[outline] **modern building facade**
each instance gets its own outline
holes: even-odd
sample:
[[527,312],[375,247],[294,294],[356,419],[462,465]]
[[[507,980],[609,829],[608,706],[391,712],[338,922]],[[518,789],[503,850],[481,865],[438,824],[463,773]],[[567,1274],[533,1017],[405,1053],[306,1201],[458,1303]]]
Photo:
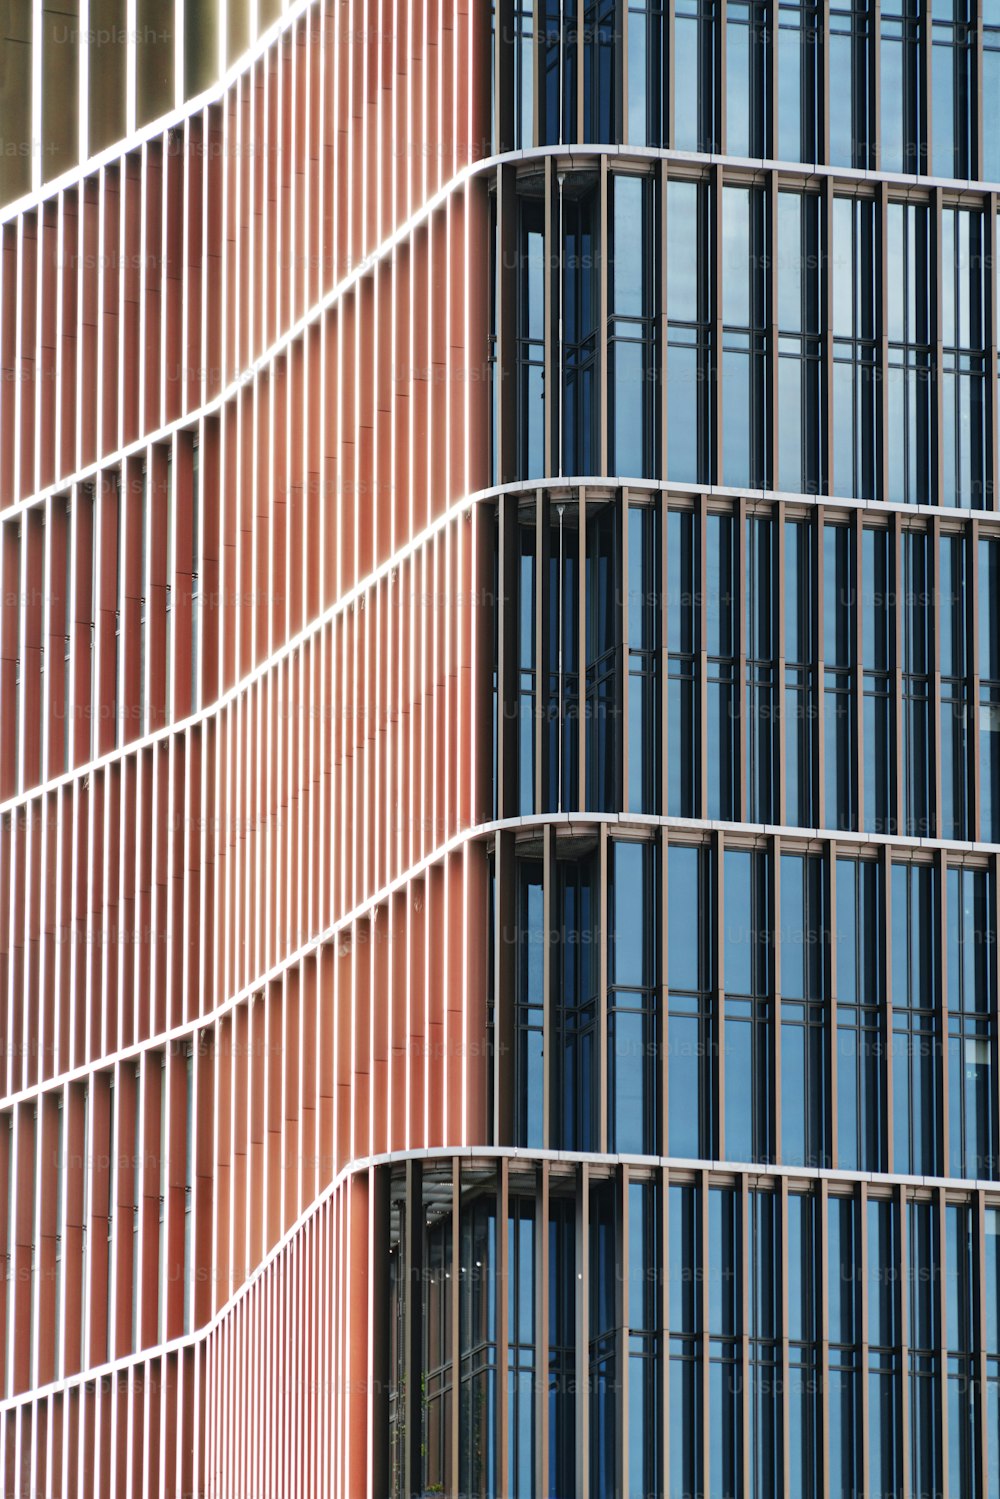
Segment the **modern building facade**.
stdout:
[[993,0],[837,5],[758,0],[255,0],[32,3],[9,8],[0,59],[5,125],[0,221],[0,839],[0,1483],[4,1494],[504,1499],[897,1495],[1000,1499],[1000,499],[998,402],[1000,15]]

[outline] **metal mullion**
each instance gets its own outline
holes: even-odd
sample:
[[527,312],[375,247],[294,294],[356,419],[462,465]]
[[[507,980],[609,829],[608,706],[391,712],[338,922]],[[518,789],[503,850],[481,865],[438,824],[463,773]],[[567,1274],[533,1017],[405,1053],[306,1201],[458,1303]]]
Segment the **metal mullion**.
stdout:
[[787,745],[787,727],[784,706],[786,685],[785,674],[786,647],[785,590],[786,569],[785,546],[785,501],[778,501],[774,504],[772,512],[775,529],[776,579],[776,614],[777,632],[776,649],[774,653],[772,710],[776,717],[778,729],[777,801],[772,800],[772,815],[780,826],[787,825],[787,800],[786,796],[788,752]]
[[[452,1370],[451,1420],[448,1424],[448,1457],[446,1469],[454,1487],[458,1489],[460,1462],[461,1356],[460,1337],[460,1275],[455,1271],[461,1265],[461,1158],[457,1156],[452,1159],[451,1197],[452,1201],[452,1266],[448,1290],[451,1320],[449,1352]],[[500,1164],[499,1211],[497,1223],[501,1293],[497,1298],[499,1302],[497,1321],[498,1420],[502,1431],[507,1429],[507,1383],[501,1372],[506,1373],[507,1328],[506,1263],[507,1244],[506,1225],[506,1180],[509,1158],[503,1157]],[[503,1442],[499,1448],[502,1474],[507,1460],[508,1444]]]
[[936,1220],[937,1240],[937,1263],[938,1271],[935,1290],[935,1320],[937,1331],[937,1403],[936,1418],[940,1455],[940,1470],[943,1478],[949,1471],[948,1377],[948,1366],[945,1278],[947,1246],[946,1237],[946,1198],[944,1188],[936,1188],[933,1193]]
[[628,1272],[630,1261],[629,1236],[629,1166],[623,1162],[616,1170],[614,1178],[616,1202],[615,1226],[618,1273],[616,1277],[616,1321],[615,1338],[618,1368],[617,1373],[618,1390],[617,1397],[620,1438],[617,1444],[617,1461],[616,1484],[622,1495],[629,1493],[629,1285]]
[[948,1048],[949,1032],[946,945],[948,934],[947,899],[946,881],[947,877],[947,863],[944,849],[937,849],[934,858],[937,890],[935,917],[937,928],[936,935],[936,979],[938,990],[940,1037],[939,1055],[940,1075],[938,1082],[941,1106],[940,1146],[941,1158],[937,1163],[939,1175],[949,1175],[950,1146]]
[[617,137],[623,143],[628,145],[628,121],[629,117],[628,102],[629,79],[628,74],[627,15],[628,0],[615,0],[615,36],[616,44],[614,49],[617,61],[620,66],[620,85],[617,91],[618,102]]
[[[767,0],[765,25],[768,43],[765,54],[765,72],[766,76],[765,95],[770,104],[765,110],[765,126],[762,144],[762,154],[769,159],[774,159],[777,153],[776,145],[778,132],[776,126],[780,121],[777,58],[778,54],[779,0]],[[772,237],[771,246],[777,241]],[[776,173],[774,179],[776,186]]]
[[712,937],[715,948],[712,965],[715,982],[713,1001],[714,1034],[717,1079],[715,1101],[714,1156],[720,1160],[725,1159],[725,1110],[724,1103],[725,1083],[724,1014],[725,1007],[724,940],[724,835],[719,831],[712,833],[712,878],[714,886],[712,904],[716,915]]
[[[497,1221],[499,1280],[496,1293],[497,1346],[496,1351],[497,1383],[497,1419],[500,1432],[509,1432],[509,1317],[510,1295],[509,1232],[509,1177],[510,1157],[505,1155],[500,1159],[498,1186]],[[453,1341],[455,1349],[455,1398],[451,1428],[453,1455],[452,1481],[457,1492],[459,1487],[459,1427],[460,1397],[456,1291],[453,1304]],[[497,1443],[499,1493],[509,1493],[509,1441],[503,1440]],[[459,1262],[458,1218],[459,1214],[459,1161],[456,1157],[454,1168],[455,1232],[455,1251],[453,1265]],[[452,1280],[457,1288],[458,1277],[453,1272]]]
[[825,1124],[827,1131],[827,1152],[830,1168],[837,1169],[837,1149],[839,1121],[838,1112],[837,1002],[838,986],[837,957],[837,876],[836,841],[831,838],[825,842],[822,856],[824,868],[823,872],[826,888],[826,921],[827,933],[834,938],[824,941],[825,1010],[828,1033],[830,1040],[827,1052],[827,1081],[828,1095]]
[[735,554],[736,575],[734,592],[739,601],[736,624],[737,638],[736,670],[737,674],[736,695],[738,706],[736,730],[737,740],[736,761],[739,779],[731,815],[733,821],[747,821],[750,802],[748,779],[748,756],[747,752],[748,720],[746,612],[749,608],[746,535],[747,529],[747,505],[745,497],[741,496],[735,504],[737,531]]
[[543,1493],[548,1482],[550,1433],[548,1391],[550,1354],[549,1337],[549,1276],[550,1166],[548,1160],[541,1160],[536,1181],[536,1303],[539,1309],[535,1327],[534,1372],[533,1386],[535,1423],[538,1437],[535,1447],[535,1486],[538,1493]]
[[661,828],[657,845],[660,855],[660,913],[660,972],[658,978],[658,1006],[659,1032],[657,1039],[659,1050],[659,1098],[658,1147],[661,1155],[670,1155],[669,1130],[669,999],[668,976],[669,950],[669,844],[666,830]]
[[559,299],[554,283],[562,276],[562,247],[557,238],[553,184],[553,158],[547,155],[544,160],[543,233],[544,258],[543,337],[543,374],[544,388],[549,404],[544,416],[544,474],[550,478],[556,469],[561,472],[561,451],[553,464],[553,430],[558,431],[562,403],[561,368],[558,388],[555,379],[553,328],[557,323]]
[[870,1313],[868,1289],[869,1265],[868,1240],[868,1183],[863,1179],[856,1184],[856,1197],[858,1217],[859,1272],[860,1276],[860,1335],[858,1341],[860,1361],[861,1425],[860,1431],[862,1494],[871,1493],[870,1474],[870,1384],[869,1375],[870,1353],[869,1343]]
[[586,1160],[579,1165],[579,1189],[577,1197],[576,1230],[577,1263],[579,1267],[577,1283],[576,1328],[577,1367],[576,1372],[576,1400],[577,1452],[580,1458],[577,1480],[578,1499],[589,1499],[590,1492],[588,1455],[589,1451],[589,1395],[590,1375],[589,1337],[589,1166]]
[[781,1471],[787,1481],[790,1470],[790,1418],[791,1412],[789,1326],[788,1308],[789,1262],[788,1235],[788,1177],[784,1175],[778,1178],[777,1188],[779,1195],[779,1265],[784,1268],[780,1276],[780,1347],[781,1387],[780,1394],[782,1415],[781,1419],[782,1441]]
[[547,582],[548,491],[540,489],[535,494],[535,546],[536,566],[534,607],[535,617],[535,667],[536,689],[534,717],[534,780],[533,809],[536,814],[542,812],[545,766],[546,738],[544,731],[545,705],[547,696],[545,634],[545,597]]
[[905,768],[903,755],[904,735],[902,667],[903,651],[903,627],[900,595],[902,584],[902,528],[900,511],[891,515],[889,531],[893,571],[891,590],[894,602],[893,613],[893,664],[891,674],[894,729],[893,748],[895,767],[895,780],[894,793],[891,798],[891,827],[895,836],[904,827],[905,795]]
[[608,156],[603,152],[600,157],[599,177],[598,276],[598,385],[599,473],[603,478],[608,474],[608,310],[609,306],[608,285],[608,259],[609,185]]
[[630,669],[629,614],[629,559],[628,552],[629,530],[629,497],[627,487],[622,487],[614,502],[620,541],[621,577],[619,605],[621,622],[620,666],[617,674],[621,699],[620,710],[621,733],[620,806],[625,814],[630,810],[629,789],[629,757],[630,753],[629,730]]
[[874,498],[883,501],[889,494],[888,454],[889,426],[889,350],[887,306],[889,273],[887,235],[888,184],[883,180],[878,184],[875,257],[877,264],[876,310],[877,316],[875,338],[878,360],[877,368],[879,413],[877,447],[877,479]]
[[[985,1219],[986,1193],[977,1189],[973,1194],[971,1207],[974,1223],[976,1263],[974,1301],[976,1326],[974,1343],[975,1385],[975,1429],[977,1434],[975,1464],[976,1468],[976,1493],[986,1494],[989,1459],[989,1438],[987,1428],[988,1399],[987,1394],[986,1325],[986,1290],[987,1268],[985,1244],[986,1230]],[[1000,1434],[994,1433],[993,1442],[997,1441]]]
[[555,876],[553,850],[553,824],[547,821],[543,828],[543,930],[545,937],[543,952],[543,1106],[543,1130],[542,1141],[544,1150],[552,1148],[552,1117],[554,1052],[552,1018],[553,990],[552,979],[552,952],[554,929],[552,908]]
[[[989,328],[986,357],[987,390],[992,394],[998,387],[998,262],[998,234],[997,230],[998,194],[993,191],[985,197],[987,265],[995,268],[990,280],[987,301]],[[1000,425],[998,421],[997,400],[990,398],[987,419],[987,430],[989,434],[989,466],[991,489],[989,509],[1000,508],[1000,465],[997,460],[1000,453]]]
[[[996,1079],[1000,1074],[1000,986],[997,982],[995,958],[992,965],[993,989],[990,1017],[991,1029],[990,1043],[992,1076]],[[990,857],[991,892],[990,913],[994,945],[1000,932],[1000,855],[993,853]],[[1000,1146],[1000,1093],[995,1085],[990,1091],[991,1131],[991,1146],[995,1162]]]
[[885,1147],[884,1170],[892,1172],[894,1165],[893,1110],[893,1070],[892,1047],[893,1022],[892,1001],[892,974],[891,879],[892,864],[889,847],[883,844],[879,849],[877,859],[881,872],[879,899],[879,917],[883,935],[882,952],[882,992],[883,1054],[885,1058],[885,1117],[883,1121]]
[[[658,1363],[661,1370],[659,1411],[661,1439],[660,1444],[660,1468],[656,1480],[664,1494],[668,1488],[670,1465],[670,1292],[669,1273],[661,1273],[659,1277],[659,1352]],[[669,1243],[669,1170],[664,1166],[656,1173],[660,1194],[661,1262],[668,1265]]]
[[[766,378],[769,396],[765,422],[767,434],[767,460],[764,467],[766,479],[769,473],[771,488],[778,488],[779,416],[778,380],[779,358],[777,308],[778,304],[778,173],[772,168],[767,174],[765,203],[768,220],[767,242],[768,316],[766,327]],[[768,8],[776,24],[779,0],[767,0]],[[775,49],[773,45],[767,48],[770,68],[773,75]],[[777,27],[774,23],[771,33],[772,38],[777,36]],[[772,86],[770,96],[774,101],[776,94]],[[770,123],[773,130],[773,117]]]
[[515,1139],[514,1096],[514,1062],[516,1043],[515,1004],[518,960],[517,945],[503,939],[505,931],[516,930],[519,923],[517,900],[517,874],[513,832],[502,831],[497,834],[495,853],[495,881],[496,887],[494,917],[494,1079],[493,1086],[494,1108],[494,1143],[499,1146],[512,1145]]
[[909,1290],[907,1280],[909,1262],[908,1245],[907,1201],[905,1189],[900,1183],[893,1188],[898,1211],[898,1246],[899,1254],[897,1283],[899,1291],[897,1308],[899,1340],[900,1386],[898,1443],[901,1457],[902,1493],[911,1493],[910,1476],[910,1406],[909,1396],[910,1380],[909,1359]]
[[717,19],[716,54],[716,125],[714,147],[717,154],[727,154],[727,145],[726,88],[727,74],[727,56],[726,39],[727,17],[726,0],[716,0]]
[[933,445],[931,462],[933,471],[931,501],[939,505],[944,492],[943,471],[944,427],[943,414],[943,334],[942,239],[942,189],[938,186],[932,190],[931,200],[933,281],[932,288],[933,365],[934,418]]
[[749,1178],[746,1172],[740,1174],[737,1190],[741,1204],[740,1223],[740,1248],[741,1328],[738,1339],[742,1382],[741,1394],[742,1448],[742,1494],[752,1494],[750,1459],[751,1404],[750,1399],[750,1327],[749,1240],[750,1224]]
[[[833,233],[833,179],[828,174],[822,181],[821,199],[822,203],[821,242],[826,248],[821,283],[821,336],[823,421],[822,425],[820,486],[823,494],[831,494],[835,481],[833,453],[834,410],[833,405],[834,372],[833,349],[833,294],[830,247]],[[824,127],[828,137],[829,123],[828,101],[824,107]],[[828,48],[824,47],[824,69],[828,73]],[[829,0],[823,0],[827,18],[829,14]]]
[[981,684],[979,672],[979,643],[978,639],[979,591],[978,559],[979,551],[979,520],[973,517],[963,532],[963,544],[966,554],[964,612],[964,626],[966,636],[964,658],[966,678],[966,771],[968,811],[966,829],[967,836],[973,840],[981,838],[980,822],[982,798],[980,762],[977,747]]
[[[709,1224],[709,1174],[703,1170],[697,1174],[697,1187],[700,1222],[697,1247],[699,1279],[696,1283],[700,1291],[700,1304],[698,1322],[699,1367],[701,1378],[701,1412],[710,1411],[711,1385],[710,1340],[709,1332],[710,1314],[708,1263]],[[701,1421],[701,1468],[704,1494],[711,1494],[711,1446],[708,1419]]]
[[920,87],[922,110],[917,119],[917,172],[930,175],[936,174],[951,176],[951,172],[940,174],[932,156],[932,71],[931,64],[932,42],[932,0],[920,0],[920,45],[918,49],[918,66],[920,73]]
[[973,137],[969,144],[972,159],[968,164],[970,178],[984,181],[983,116],[983,27],[982,0],[970,0],[969,9],[970,30],[972,114],[973,120],[972,129]]
[[422,1367],[423,1346],[422,1327],[423,1310],[420,1292],[423,1285],[422,1234],[423,1230],[422,1175],[421,1161],[410,1158],[404,1165],[405,1200],[404,1211],[405,1232],[404,1253],[405,1270],[404,1333],[403,1363],[405,1436],[402,1459],[404,1493],[415,1494],[423,1486],[420,1394],[417,1389],[417,1373]]
[[931,826],[923,830],[923,835],[943,837],[943,808],[941,764],[942,760],[941,727],[941,665],[940,661],[942,589],[940,516],[934,515],[929,519],[928,536],[931,553],[931,595],[936,605],[931,610],[931,701],[929,705],[930,714],[931,772]]
[[813,779],[813,804],[815,825],[826,827],[825,786],[825,665],[824,646],[825,594],[824,548],[825,544],[825,508],[820,502],[815,508],[812,523],[813,542],[810,559],[811,565],[810,592],[813,600],[812,639],[813,678],[811,707],[813,715],[812,750],[809,771]]
[[515,601],[518,582],[516,496],[501,494],[498,500],[497,536],[498,540],[498,601],[499,624],[497,643],[497,705],[499,720],[497,727],[497,816],[502,819],[511,815],[516,805],[512,792],[517,760],[517,748],[515,731],[518,695],[515,684],[520,668],[517,658],[516,635],[517,608]]
[[818,149],[817,153],[819,161],[828,165],[830,156],[830,81],[829,47],[830,29],[830,0],[817,0],[816,24],[818,33],[822,38],[821,44],[817,40],[814,44],[819,46],[820,60],[820,109]]
[[[722,192],[723,178],[721,166],[715,165],[710,170],[709,189],[712,200],[711,220],[710,269],[712,288],[710,303],[710,341],[712,376],[712,390],[709,482],[719,486],[725,483],[722,459],[722,255],[721,251],[722,229]],[[724,15],[719,26],[724,28]]]
[[707,503],[705,494],[697,497],[695,517],[698,532],[697,637],[699,739],[698,748],[698,781],[696,810],[702,817],[706,816],[708,805],[708,671],[706,618],[707,608]]
[[[829,1391],[829,1299],[828,1188],[828,1180],[821,1176],[816,1189],[818,1238],[819,1242],[818,1265],[819,1294],[818,1299],[819,1364],[820,1386],[824,1393]],[[820,1442],[820,1494],[827,1495],[831,1493],[830,1480],[830,1421],[823,1418]]]
[[[585,0],[576,0],[577,20],[577,60],[576,67],[577,79],[576,102],[576,115],[572,137],[572,143],[583,144],[585,114],[585,96],[584,89],[585,67],[585,41],[586,27]],[[573,0],[566,0],[566,3],[571,4]]]
[[[659,338],[660,420],[658,463],[656,471],[662,479],[668,478],[668,385],[667,381],[669,328],[667,312],[667,224],[668,174],[666,161],[660,160],[656,180],[659,187],[659,253],[656,259],[657,312],[656,319]],[[664,18],[664,23],[670,28],[669,46],[670,96],[672,109],[673,37],[673,4],[665,7],[670,19]]]
[[772,985],[772,1034],[771,1038],[773,1087],[774,1093],[773,1120],[774,1137],[773,1144],[773,1160],[782,1161],[782,1093],[780,1085],[782,1056],[781,1051],[781,942],[777,939],[781,932],[780,870],[781,844],[780,836],[774,835],[769,852],[767,876],[769,887],[772,936],[771,945]]
[[852,590],[855,602],[852,611],[851,627],[853,636],[850,673],[853,717],[852,728],[853,762],[851,768],[855,805],[855,825],[858,830],[864,829],[864,672],[863,649],[863,617],[861,605],[861,587],[863,571],[863,512],[855,509],[851,514],[849,524],[852,560]]
[[598,1125],[598,1140],[600,1153],[607,1153],[608,1067],[607,1033],[608,1009],[607,939],[609,910],[608,891],[608,825],[603,821],[599,828],[599,919],[598,968],[599,982],[597,1023],[598,1099],[599,1114]]
[[582,485],[579,490],[578,509],[578,670],[578,811],[586,811],[586,773],[587,678],[586,655],[587,623],[587,579],[586,556],[587,537],[586,490]]

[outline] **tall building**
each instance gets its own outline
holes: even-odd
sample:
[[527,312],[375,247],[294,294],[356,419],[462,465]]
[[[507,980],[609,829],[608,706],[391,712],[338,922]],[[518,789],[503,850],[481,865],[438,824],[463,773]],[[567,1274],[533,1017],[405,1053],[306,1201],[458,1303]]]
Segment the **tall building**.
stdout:
[[1000,407],[998,403],[1000,11],[993,1],[576,0],[27,0],[7,7],[0,59],[0,962],[0,1486],[4,1495],[543,1499],[1000,1498]]

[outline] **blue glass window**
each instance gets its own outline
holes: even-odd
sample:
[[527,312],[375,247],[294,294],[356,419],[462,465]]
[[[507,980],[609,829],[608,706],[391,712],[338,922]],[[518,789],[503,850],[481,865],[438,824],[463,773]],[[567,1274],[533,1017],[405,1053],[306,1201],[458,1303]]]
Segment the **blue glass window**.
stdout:
[[658,893],[658,845],[615,840],[609,846],[608,1019],[608,1043],[609,1149],[629,1154],[652,1154],[657,1152],[657,1013],[659,904]]
[[786,1333],[788,1340],[789,1425],[788,1466],[785,1477],[784,1492],[811,1497],[819,1493],[821,1449],[818,1360],[818,1308],[819,1261],[815,1195],[791,1192],[788,1197],[787,1216],[788,1261],[786,1277],[788,1289],[788,1319]]
[[661,716],[659,658],[661,603],[660,574],[660,511],[654,506],[633,506],[628,509],[628,810],[652,814],[660,811],[660,722]]
[[826,953],[826,924],[822,860],[815,855],[783,854],[780,859],[781,1047],[782,1163],[824,1167],[830,1163],[826,1124],[827,1118]]
[[616,63],[617,42],[616,31],[616,0],[586,0],[583,9],[584,36],[583,63],[584,103],[583,142],[615,142],[618,138],[619,83]]
[[674,0],[673,111],[673,148],[686,151],[714,151],[716,142],[715,97],[716,8],[713,0]]
[[969,837],[968,774],[968,685],[969,654],[967,646],[968,595],[966,573],[967,545],[965,535],[941,535],[937,618],[939,639],[940,685],[939,702],[940,724],[941,790],[940,835],[945,838],[962,839]]
[[884,1120],[884,1082],[882,1065],[883,969],[882,922],[880,908],[880,866],[875,862],[840,858],[836,861],[837,981],[837,1164],[841,1169],[877,1171],[885,1169]]
[[618,1434],[616,1414],[618,1389],[617,1354],[619,1319],[616,1293],[619,1281],[614,1183],[608,1180],[592,1183],[590,1191],[590,1296],[589,1300],[590,1448],[590,1485],[592,1494],[614,1493]]
[[722,195],[722,326],[721,382],[723,403],[721,481],[731,487],[764,487],[768,482],[769,455],[767,437],[768,400],[766,370],[768,311],[768,243],[765,193],[760,189],[726,185]]
[[667,477],[682,482],[708,482],[710,472],[710,382],[709,375],[710,306],[710,237],[707,188],[704,184],[673,179],[667,182],[667,260],[666,283],[667,346]]
[[633,145],[666,146],[668,142],[666,80],[666,35],[667,29],[662,0],[628,0],[627,17],[627,54],[628,96],[627,141]]
[[595,811],[616,811],[620,804],[620,735],[622,616],[618,535],[618,511],[613,502],[587,509],[586,602],[586,806]]
[[743,790],[744,815],[751,821],[771,822],[777,811],[778,738],[776,672],[778,590],[775,583],[774,548],[775,523],[767,516],[748,516],[745,523],[746,560],[745,614],[743,647],[746,659],[746,745],[747,783]]
[[668,1268],[669,1283],[670,1381],[670,1493],[693,1495],[701,1491],[702,1457],[701,1355],[700,1351],[701,1303],[700,1191],[692,1185],[671,1183],[668,1192],[669,1253]]
[[985,1214],[985,1284],[983,1290],[985,1309],[986,1333],[985,1341],[987,1381],[984,1418],[988,1437],[988,1456],[987,1493],[988,1499],[1000,1499],[1000,1439],[996,1435],[1000,1430],[1000,1208],[987,1208]]
[[549,1494],[561,1499],[576,1492],[576,1399],[577,1381],[576,1358],[576,1300],[577,1296],[575,1199],[552,1197],[549,1204],[549,1358],[548,1381],[549,1433]]
[[534,1204],[530,1198],[515,1195],[510,1198],[507,1227],[508,1395],[508,1468],[511,1499],[531,1499],[534,1489],[535,1432],[534,1427],[535,1268]]
[[759,1499],[780,1492],[782,1409],[781,1321],[780,1316],[782,1274],[779,1218],[780,1198],[775,1192],[751,1191],[748,1195],[749,1218],[748,1231],[749,1340],[750,1382],[749,1394],[750,1492]]
[[986,352],[986,321],[984,233],[983,214],[972,209],[943,208],[941,219],[942,355],[942,492],[939,503],[979,509],[990,505],[991,489],[986,476],[986,409],[984,383]]
[[517,1142],[538,1149],[544,1141],[543,1101],[544,1095],[543,1057],[544,991],[544,956],[546,940],[541,860],[524,860],[519,863],[518,978],[515,1014],[517,1057]]
[[830,492],[864,500],[876,498],[876,477],[878,472],[876,378],[877,299],[876,295],[877,229],[874,201],[836,197],[833,201],[831,258],[833,357],[833,421]]
[[[557,1125],[556,1134],[562,1148],[585,1151],[595,1149],[595,1124],[597,996],[598,991],[596,859],[592,857],[581,860],[555,860],[557,940],[554,945],[552,972],[556,1066],[552,1086]],[[540,1111],[540,1099],[530,1106]]]
[[828,1249],[829,1382],[826,1407],[830,1432],[829,1449],[830,1492],[834,1494],[849,1494],[862,1492],[861,1415],[859,1367],[860,1311],[859,1253],[856,1203],[854,1197],[832,1197],[827,1204]]
[[713,912],[710,849],[671,844],[668,853],[668,1138],[668,1152],[672,1157],[713,1158],[714,1079],[713,1056]]
[[888,444],[888,498],[895,502],[916,504],[931,502],[932,355],[930,225],[927,205],[891,202],[887,206],[887,254],[892,271],[887,280],[887,309],[889,349],[888,390],[889,429],[893,438]]
[[520,238],[518,316],[518,474],[526,479],[544,476],[545,469],[545,430],[546,410],[544,380],[545,306],[545,262],[543,228],[543,205],[539,199],[520,198]]
[[706,518],[707,592],[704,604],[705,649],[707,653],[708,806],[706,815],[713,819],[733,819],[737,814],[737,639],[737,609],[734,547],[735,523],[733,516],[711,513]]
[[940,1268],[937,1237],[937,1211],[934,1203],[911,1200],[908,1205],[909,1380],[910,1402],[910,1481],[913,1494],[929,1495],[941,1492],[941,1456],[937,1416],[938,1384],[940,1377],[940,1347],[936,1309]]
[[783,710],[785,741],[785,822],[802,826],[812,826],[815,822],[813,748],[815,713],[813,542],[813,528],[809,521],[785,521],[784,526],[784,581],[785,585],[784,694]]
[[536,778],[536,715],[538,711],[538,685],[536,619],[536,534],[534,508],[532,505],[519,519],[517,530],[517,570],[515,588],[517,677],[516,702],[516,743],[517,805],[521,815],[529,815],[535,810]]
[[982,143],[983,157],[978,174],[981,179],[993,182],[1000,180],[1000,0],[982,0],[980,12],[983,51],[982,66],[982,85],[978,100],[978,106],[982,113]]
[[856,702],[853,686],[853,669],[856,657],[855,626],[855,604],[856,594],[854,537],[848,526],[826,524],[823,528],[824,559],[823,597],[824,715],[825,825],[835,829],[854,829],[857,821],[857,801],[855,784]]
[[968,1206],[950,1203],[945,1206],[945,1346],[947,1365],[948,1492],[954,1494],[975,1494],[977,1490],[976,1471],[976,1419],[974,1386],[976,1330],[975,1283],[974,1261],[976,1252],[972,1212]]
[[979,1178],[994,1177],[996,1170],[991,1112],[995,950],[993,878],[990,870],[950,867],[946,875],[947,895],[946,937],[948,1026],[949,1130],[949,1175]]
[[667,813],[671,816],[696,816],[699,803],[698,768],[700,764],[699,738],[700,716],[697,711],[698,530],[695,514],[670,510],[667,514],[667,601],[666,614],[668,693],[667,716]]
[[932,656],[931,627],[931,576],[929,556],[929,538],[926,532],[908,531],[902,535],[903,596],[901,601],[902,615],[902,725],[904,792],[903,805],[903,830],[910,836],[926,837],[935,835],[932,817],[930,721],[931,693],[930,673]]
[[543,661],[545,696],[543,719],[543,811],[575,810],[578,804],[579,758],[579,535],[576,508],[552,504],[547,509],[548,527],[544,606]]
[[873,12],[869,0],[843,0],[830,8],[828,37],[830,114],[830,164],[865,169],[873,165],[874,79],[871,52],[873,29]]
[[870,1492],[879,1499],[895,1499],[902,1479],[898,1432],[900,1363],[898,1305],[897,1299],[900,1274],[897,1208],[891,1200],[868,1198],[867,1278],[869,1369],[869,1470]]
[[909,1174],[937,1174],[940,1168],[937,1058],[940,1046],[940,1015],[937,990],[936,895],[936,871],[933,866],[892,864],[892,1064],[894,1172]]
[[934,0],[931,9],[931,76],[933,129],[931,171],[938,177],[969,177],[971,164],[972,98],[970,71],[972,35],[968,0]]
[[762,0],[728,0],[726,11],[726,154],[739,157],[763,157],[767,155],[769,43],[766,7]]
[[[496,1209],[493,1197],[479,1197],[463,1203],[460,1216],[461,1253],[459,1279],[459,1338],[460,1362],[459,1439],[459,1486],[462,1493],[484,1495],[496,1493],[498,1446],[496,1423],[496,1330],[497,1314],[496,1287]],[[450,1280],[441,1291],[442,1300],[450,1300]]]
[[659,1460],[659,1434],[663,1426],[660,1406],[659,1285],[661,1271],[660,1196],[656,1183],[631,1181],[628,1188],[629,1248],[627,1307],[628,1339],[628,1446],[626,1465],[630,1495],[647,1495],[657,1492]]
[[776,63],[777,87],[774,154],[777,160],[811,162],[818,160],[820,77],[819,21],[814,0],[779,0]]
[[659,274],[654,231],[658,216],[658,183],[653,179],[616,174],[612,177],[611,234],[609,281],[611,312],[608,328],[610,472],[621,476],[656,477],[658,473],[659,358],[657,344]]
[[979,716],[980,793],[981,797],[980,836],[987,841],[1000,842],[1000,539],[981,538],[978,549],[978,588],[979,606],[978,633],[980,689]]
[[597,401],[598,350],[598,276],[594,194],[586,192],[578,198],[563,190],[562,279],[562,469],[562,473],[589,475],[598,471],[598,424]]
[[865,529],[862,534],[862,595],[866,606],[862,611],[863,770],[864,828],[876,832],[893,832],[896,781],[893,701],[894,625],[892,604],[894,581],[890,537],[886,531]]
[[728,1157],[738,1159],[745,1150],[750,1160],[765,1161],[773,1158],[773,1111],[771,974],[769,876],[767,855],[761,851],[729,849],[724,854],[724,933],[725,1147]]
[[923,44],[921,0],[896,0],[882,9],[880,46],[882,138],[879,165],[882,171],[917,173],[926,170],[924,135],[924,103],[921,82],[921,52]]
[[821,390],[820,291],[819,196],[782,191],[777,198],[778,281],[777,302],[778,346],[778,489],[796,493],[817,494],[821,492],[822,414]]
[[743,1330],[741,1255],[741,1216],[739,1195],[729,1187],[709,1189],[708,1232],[709,1398],[708,1434],[711,1454],[709,1494],[716,1499],[741,1492],[743,1451],[741,1335]]

